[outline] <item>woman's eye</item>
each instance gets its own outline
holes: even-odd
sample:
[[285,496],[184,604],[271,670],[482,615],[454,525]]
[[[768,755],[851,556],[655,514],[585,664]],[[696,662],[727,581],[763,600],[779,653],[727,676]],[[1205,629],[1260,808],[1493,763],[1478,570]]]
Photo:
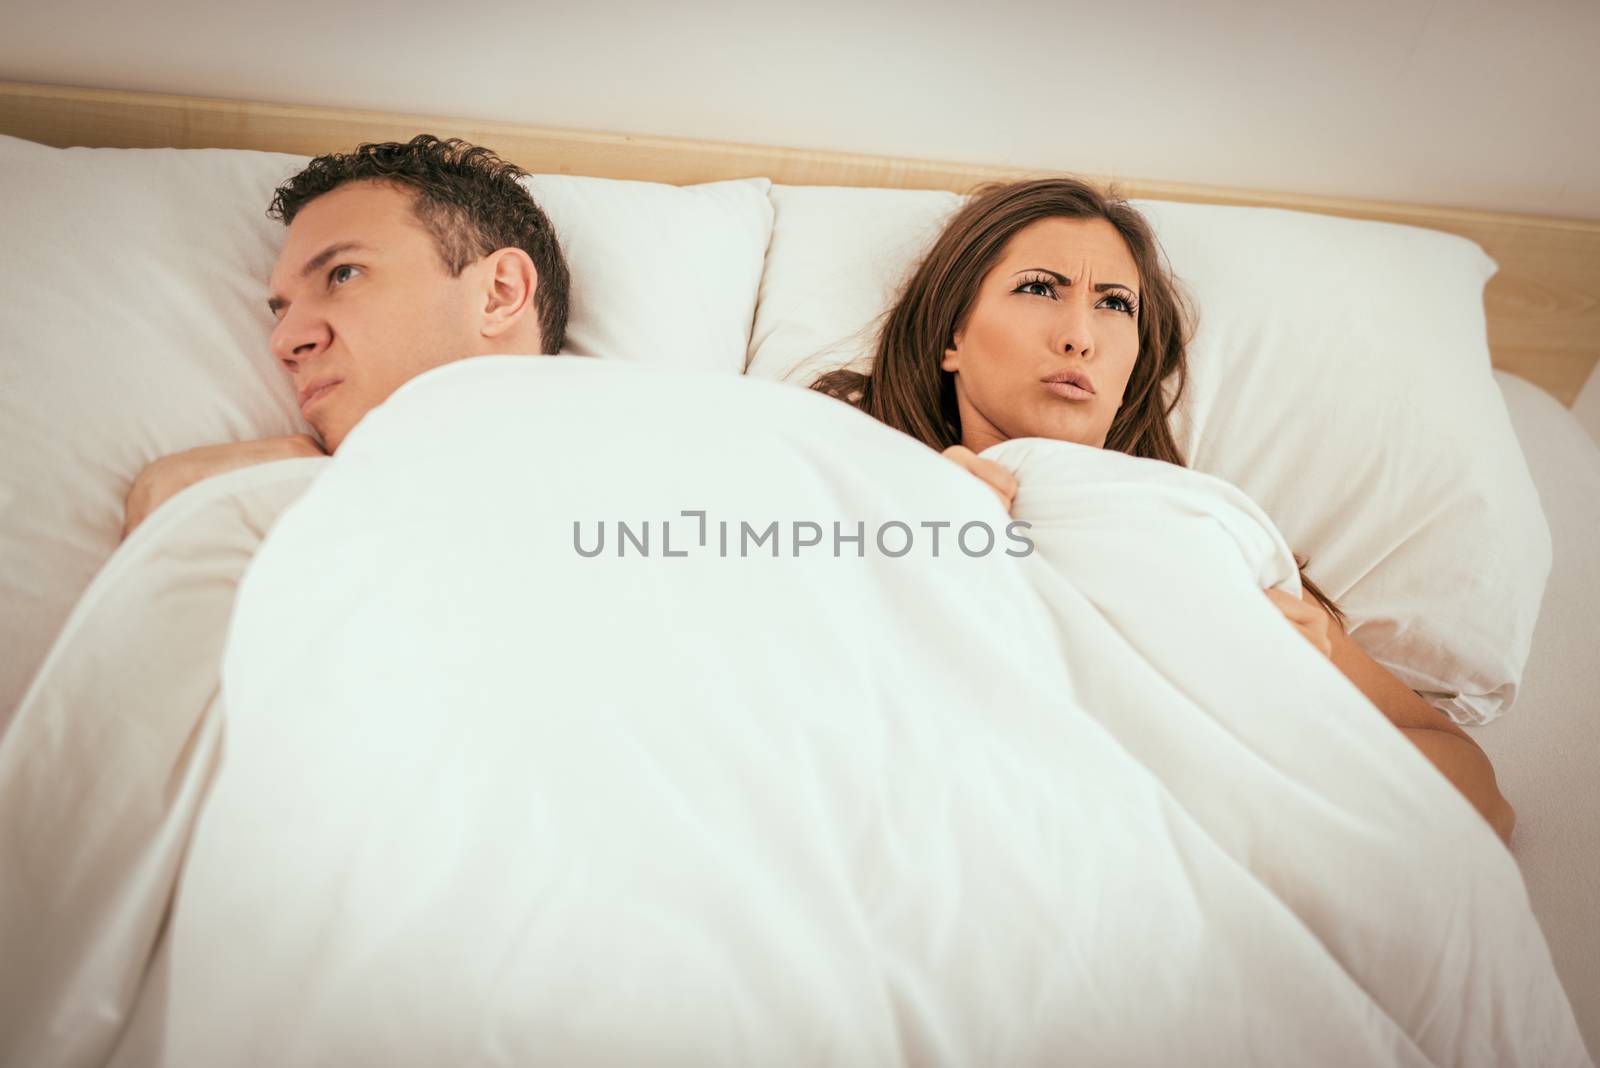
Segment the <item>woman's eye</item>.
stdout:
[[341,284],[345,281],[349,281],[348,276],[343,276],[345,272],[354,272],[359,271],[359,268],[349,265],[340,265],[332,270],[329,275],[330,282]]
[[1120,296],[1111,296],[1107,298],[1107,302],[1115,302],[1117,309],[1127,314],[1132,314],[1133,310],[1131,302],[1125,298]]
[[1035,280],[1024,283],[1018,290],[1022,292],[1029,292],[1035,295],[1048,296],[1054,296],[1054,289],[1049,282],[1038,280]]

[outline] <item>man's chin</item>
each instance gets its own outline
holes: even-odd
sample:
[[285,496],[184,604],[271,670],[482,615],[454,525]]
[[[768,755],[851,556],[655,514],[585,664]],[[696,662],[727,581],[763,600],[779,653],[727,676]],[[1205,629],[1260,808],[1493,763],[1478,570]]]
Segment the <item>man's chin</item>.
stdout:
[[332,455],[341,443],[348,432],[348,428],[332,424],[329,420],[319,419],[308,419],[315,436],[326,453]]

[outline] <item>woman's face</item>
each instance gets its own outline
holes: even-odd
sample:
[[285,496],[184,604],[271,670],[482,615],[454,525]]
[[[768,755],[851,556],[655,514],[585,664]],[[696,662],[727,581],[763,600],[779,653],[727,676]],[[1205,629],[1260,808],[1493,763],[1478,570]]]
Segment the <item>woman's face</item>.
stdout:
[[967,317],[940,365],[953,375],[961,419],[962,443],[976,452],[1008,439],[1035,436],[1103,447],[1138,354],[1138,304],[1141,283],[1131,253],[1118,231],[1104,219],[1049,218],[1032,224],[1014,235],[982,282]]

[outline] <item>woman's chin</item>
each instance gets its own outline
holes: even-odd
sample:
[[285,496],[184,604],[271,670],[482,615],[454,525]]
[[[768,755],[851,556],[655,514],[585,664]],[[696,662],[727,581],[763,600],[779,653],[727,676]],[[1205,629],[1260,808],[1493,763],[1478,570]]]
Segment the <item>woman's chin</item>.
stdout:
[[1059,410],[1052,413],[1050,418],[1037,421],[1027,433],[1016,435],[1044,438],[1099,448],[1103,447],[1106,435],[1102,428],[1090,425],[1076,413],[1069,413],[1069,418],[1064,418]]

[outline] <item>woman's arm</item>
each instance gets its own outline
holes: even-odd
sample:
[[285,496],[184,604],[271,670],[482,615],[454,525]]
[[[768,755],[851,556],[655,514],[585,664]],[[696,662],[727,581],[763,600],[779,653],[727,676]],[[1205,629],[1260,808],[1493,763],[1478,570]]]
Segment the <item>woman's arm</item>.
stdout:
[[1304,595],[1301,610],[1308,609],[1327,622],[1328,656],[1341,672],[1407,737],[1487,820],[1501,839],[1509,845],[1516,813],[1500,793],[1490,759],[1462,728],[1429,704],[1368,655],[1314,599]]

